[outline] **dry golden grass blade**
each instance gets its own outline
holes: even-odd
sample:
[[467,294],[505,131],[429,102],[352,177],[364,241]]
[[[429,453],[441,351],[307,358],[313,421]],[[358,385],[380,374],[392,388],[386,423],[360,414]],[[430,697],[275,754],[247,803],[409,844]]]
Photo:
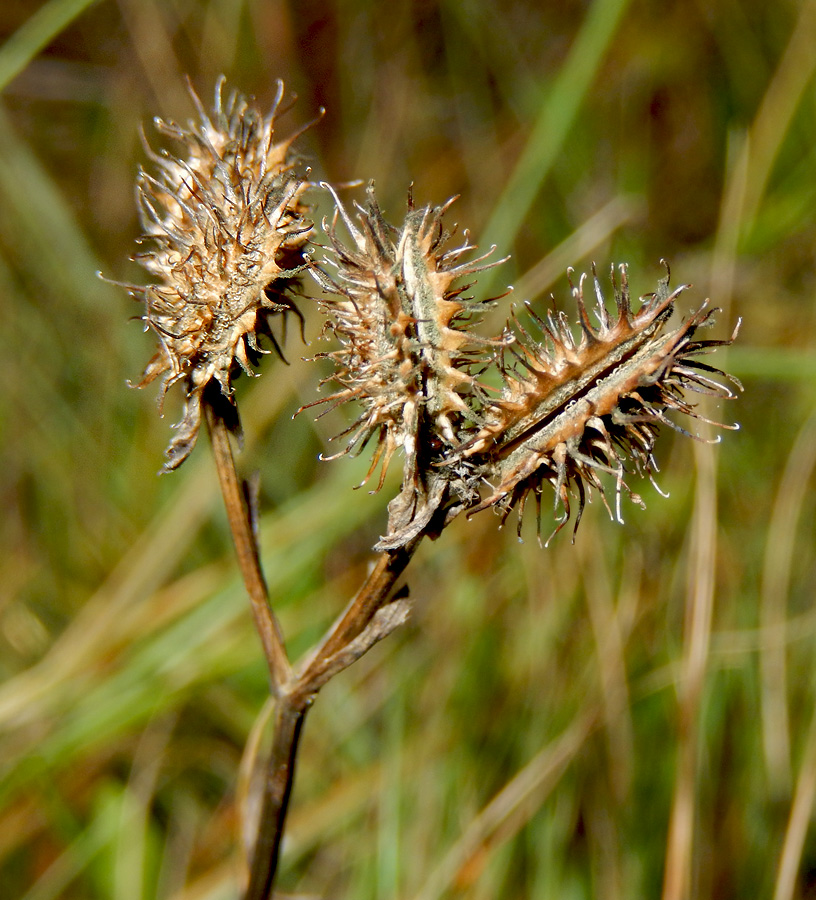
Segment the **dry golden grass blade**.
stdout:
[[750,175],[747,181],[746,192],[741,218],[735,220],[743,226],[750,226],[756,217],[782,144],[789,131],[795,113],[803,97],[806,88],[816,72],[816,55],[812,52],[816,39],[816,1],[806,0],[800,5],[798,17],[792,28],[789,41],[767,88],[749,133],[746,149],[750,160]]
[[[717,239],[712,264],[711,290],[726,313],[730,307],[736,272],[737,250],[742,227],[754,219],[774,162],[807,82],[812,76],[815,63],[809,54],[807,63],[799,57],[812,42],[810,35],[816,22],[816,3],[811,0],[800,11],[800,17],[768,88],[751,129],[735,158],[723,197]],[[696,516],[695,545],[704,556],[695,563],[700,569],[695,575],[698,585],[693,594],[700,605],[695,616],[697,623],[692,641],[687,638],[683,678],[680,716],[681,738],[677,775],[668,842],[663,894],[664,900],[683,900],[692,890],[696,765],[698,732],[696,723],[709,647],[714,560],[701,541],[703,531],[707,530],[711,546],[716,547],[716,531]],[[711,450],[698,450],[698,476],[707,471],[710,512],[716,512],[715,489],[715,468]],[[705,452],[711,461],[703,471],[699,465]],[[701,497],[698,483],[698,502]]]
[[467,868],[496,839],[501,840],[516,832],[534,813],[556,784],[598,724],[598,710],[588,703],[560,736],[546,746],[521,770],[506,785],[469,823],[462,836],[445,854],[430,874],[413,900],[435,900],[445,895],[455,883],[460,872]]
[[694,445],[697,468],[697,482],[688,566],[682,671],[679,689],[677,766],[667,846],[663,891],[663,900],[684,900],[692,896],[692,887],[699,744],[701,729],[701,706],[708,662],[714,599],[717,535],[716,464],[713,448],[707,445]]
[[[39,663],[0,685],[0,729],[44,716],[45,709],[60,706],[63,689],[70,688],[74,674],[95,669],[95,659],[101,655],[108,656],[147,628],[157,630],[171,618],[187,611],[189,599],[201,595],[196,591],[171,591],[169,596],[157,593],[184,556],[218,497],[218,485],[208,453],[200,452],[163,508],[150,522],[100,587],[51,647]],[[249,415],[244,437],[245,454],[250,456],[259,434],[273,422],[287,404],[304,364],[297,357],[286,370],[281,391],[264,391],[259,383],[250,391],[245,402]],[[160,609],[154,612],[152,598],[157,598]]]
[[240,0],[209,0],[204,13],[204,21],[199,62],[199,68],[205,70],[211,65],[213,60],[218,60],[221,71],[228,71],[235,65],[240,49],[240,32],[243,18],[249,14],[253,4]]
[[131,44],[141,65],[143,76],[151,86],[155,100],[155,111],[172,120],[174,116],[178,117],[178,110],[192,108],[185,88],[184,73],[175,53],[172,36],[166,25],[173,18],[175,10],[172,5],[156,3],[152,0],[119,0],[119,7],[124,21],[131,34]]
[[617,195],[579,226],[537,263],[517,279],[513,285],[515,297],[520,300],[532,300],[538,297],[563,276],[569,267],[578,265],[612,238],[617,231],[636,221],[644,211],[642,204],[635,196]]
[[760,649],[762,734],[769,788],[772,796],[785,796],[791,787],[791,728],[788,708],[787,669],[786,659],[789,637],[786,628],[794,552],[800,530],[802,509],[807,495],[804,486],[808,484],[816,466],[816,415],[812,415],[802,427],[788,457],[777,492],[767,531],[760,595],[761,644]]
[[240,820],[242,824],[241,835],[243,854],[240,858],[241,866],[241,883],[247,882],[249,873],[247,862],[250,857],[257,831],[258,819],[260,815],[260,801],[261,791],[257,780],[263,777],[263,762],[261,756],[261,746],[274,711],[275,699],[270,696],[265,702],[257,716],[247,738],[240,764],[236,790]]
[[602,698],[604,726],[608,745],[610,778],[613,797],[617,803],[624,804],[631,789],[635,751],[634,731],[625,658],[627,633],[626,622],[621,623],[612,592],[614,580],[603,556],[601,538],[594,526],[589,539],[576,548],[581,559],[580,568],[585,589],[587,607],[596,648],[600,694]]
[[735,153],[723,194],[712,267],[711,290],[721,308],[728,314],[734,282],[738,243],[743,230],[754,222],[774,165],[806,86],[816,70],[816,56],[812,52],[816,23],[816,0],[806,0],[801,9],[785,50],[764,93],[763,98],[751,126]]
[[[644,210],[635,197],[616,196],[597,212],[585,221],[530,269],[522,274],[512,285],[512,299],[517,302],[534,300],[546,292],[551,286],[564,278],[568,268],[577,264],[611,240],[615,233],[638,218]],[[496,333],[501,329],[507,318],[506,308],[500,304],[486,313],[484,319],[485,333]]]
[[802,855],[813,812],[814,802],[816,798],[816,709],[812,716],[808,737],[795,787],[774,889],[773,900],[792,900],[797,894],[797,877],[802,861]]
[[165,757],[178,717],[175,713],[152,721],[142,734],[134,753],[132,767],[125,790],[118,841],[115,853],[115,895],[118,900],[142,900],[148,887],[146,867],[147,846],[150,836],[149,831],[152,805],[154,801],[158,782],[166,761]]
[[40,718],[47,707],[60,702],[60,685],[70,685],[73,676],[92,667],[94,658],[127,640],[130,633],[128,615],[133,605],[156,590],[168,576],[194,538],[214,498],[212,466],[208,460],[201,460],[166,506],[153,521],[96,594],[92,597],[39,663],[0,686],[0,725],[7,728]]

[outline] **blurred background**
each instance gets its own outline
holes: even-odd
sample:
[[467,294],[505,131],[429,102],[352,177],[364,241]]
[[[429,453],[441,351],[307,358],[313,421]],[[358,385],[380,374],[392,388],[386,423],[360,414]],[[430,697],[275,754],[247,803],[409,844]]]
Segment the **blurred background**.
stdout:
[[[653,290],[665,256],[678,283],[694,283],[678,304],[684,313],[708,297],[721,309],[715,336],[726,337],[743,317],[738,344],[713,360],[743,379],[745,395],[716,414],[742,426],[713,451],[666,432],[657,444],[664,500],[648,483],[637,487],[648,509],[624,504],[625,525],[615,524],[597,500],[588,508],[574,544],[566,530],[542,550],[528,521],[522,542],[490,512],[454,524],[437,543],[421,547],[407,578],[416,604],[411,623],[326,687],[307,721],[281,871],[280,890],[309,898],[440,898],[816,898],[816,832],[811,826],[816,785],[816,550],[814,546],[816,151],[816,2],[653,0],[396,0],[50,0],[4,0],[0,7],[0,499],[0,882],[3,898],[203,899],[237,897],[241,753],[266,700],[266,671],[241,585],[206,441],[176,474],[156,477],[180,404],[172,394],[160,419],[154,387],[129,391],[154,349],[128,293],[96,277],[141,282],[133,184],[154,115],[185,121],[194,114],[185,75],[207,103],[218,74],[268,107],[280,77],[297,100],[279,122],[283,135],[328,112],[299,142],[317,180],[374,180],[387,217],[401,222],[410,183],[420,204],[462,195],[447,217],[512,261],[481,278],[476,297],[514,291],[486,325],[497,331],[515,300],[572,311],[564,270],[627,261],[634,295]],[[237,385],[247,439],[238,465],[260,476],[263,563],[293,657],[310,646],[359,585],[384,522],[387,496],[356,491],[367,461],[317,462],[341,418],[291,414],[316,396],[320,322],[306,300],[306,348],[290,328],[286,365],[268,358],[261,379]],[[313,192],[316,222],[329,211],[325,195]]]

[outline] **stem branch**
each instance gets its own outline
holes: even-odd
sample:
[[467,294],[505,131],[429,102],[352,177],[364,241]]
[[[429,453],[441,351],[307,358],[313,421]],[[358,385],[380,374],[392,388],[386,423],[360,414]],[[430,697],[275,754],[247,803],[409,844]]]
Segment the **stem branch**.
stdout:
[[318,690],[328,679],[358,658],[404,619],[405,609],[396,610],[392,621],[383,621],[379,627],[369,627],[386,602],[397,580],[408,564],[421,540],[421,534],[406,547],[382,553],[370,574],[344,613],[329,631],[318,649],[302,668],[301,672],[277,698],[275,732],[268,762],[256,841],[251,860],[249,880],[244,900],[269,900],[273,886],[290,795],[294,779],[297,749],[304,718]]
[[382,552],[369,575],[345,611],[330,629],[320,645],[296,675],[293,671],[286,653],[281,629],[269,603],[268,592],[261,568],[250,512],[237,475],[226,422],[210,404],[205,402],[204,408],[223,497],[240,567],[269,668],[273,695],[276,701],[274,736],[266,769],[257,834],[252,851],[244,900],[268,900],[272,895],[290,796],[294,780],[296,759],[305,715],[319,689],[329,678],[349,665],[405,619],[408,605],[402,605],[374,621],[386,602],[396,582],[407,566],[424,535],[423,530],[404,546]]
[[374,567],[349,605],[330,630],[320,645],[301,668],[295,688],[296,695],[305,699],[307,695],[315,693],[315,686],[322,683],[321,677],[325,669],[332,664],[335,657],[363,632],[386,601],[394,585],[409,563],[425,533],[421,533],[404,546],[394,550],[387,550],[381,553]]
[[291,677],[291,667],[286,653],[281,628],[269,604],[268,591],[260,565],[257,546],[241,485],[238,479],[226,424],[209,403],[204,402],[204,409],[223,497],[241,572],[250,600],[255,625],[261,639],[270,674],[274,696],[279,696]]

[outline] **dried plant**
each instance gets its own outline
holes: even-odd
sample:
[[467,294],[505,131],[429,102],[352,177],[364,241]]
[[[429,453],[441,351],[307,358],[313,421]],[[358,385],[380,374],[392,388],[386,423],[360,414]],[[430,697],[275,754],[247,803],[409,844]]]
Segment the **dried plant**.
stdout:
[[655,292],[641,297],[638,312],[632,311],[626,265],[621,265],[619,285],[613,267],[611,274],[617,316],[612,321],[595,271],[592,278],[598,327],[591,324],[584,300],[585,275],[572,290],[579,314],[580,339],[577,343],[566,315],[549,313],[544,320],[528,307],[529,315],[544,337],[544,344],[533,339],[518,319],[515,323],[518,341],[509,347],[501,365],[504,378],[502,397],[488,406],[484,427],[459,451],[463,457],[484,460],[479,468],[497,483],[492,493],[472,511],[496,505],[505,517],[517,505],[520,518],[530,492],[536,497],[539,521],[542,484],[549,481],[554,490],[556,511],[563,510],[556,531],[569,519],[571,487],[578,496],[577,528],[588,491],[595,490],[605,497],[601,473],[615,476],[616,518],[621,522],[620,499],[623,488],[637,504],[643,502],[626,484],[627,463],[641,476],[652,477],[657,468],[652,453],[660,424],[697,438],[666,415],[670,410],[726,428],[738,427],[709,421],[684,398],[684,389],[732,400],[735,395],[728,383],[741,390],[739,382],[696,358],[729,341],[691,340],[698,329],[710,323],[714,311],[706,311],[706,303],[673,331],[666,330],[676,299],[689,286],[683,285],[670,292],[668,267]]
[[292,287],[302,270],[311,224],[300,198],[308,184],[291,146],[297,134],[276,142],[275,119],[284,91],[280,82],[272,111],[266,115],[237,92],[223,98],[223,78],[217,84],[211,117],[205,112],[196,94],[191,91],[201,119],[185,128],[156,118],[157,131],[182,145],[184,158],[146,150],[158,169],[156,176],[140,171],[137,188],[141,216],[151,248],[136,258],[159,283],[135,289],[145,303],[144,321],[159,337],[159,350],[145,369],[139,388],[163,375],[162,396],[172,384],[183,380],[186,390],[185,413],[167,450],[166,470],[174,469],[186,459],[195,443],[200,425],[202,396],[209,383],[216,381],[224,398],[231,399],[235,366],[251,375],[251,363],[261,352],[257,336],[266,334],[277,348],[269,327],[269,315],[295,309],[291,300]]
[[332,402],[336,406],[355,399],[362,407],[362,414],[339,437],[351,436],[347,447],[334,456],[360,451],[373,436],[378,440],[366,481],[381,461],[380,489],[394,451],[401,447],[404,455],[402,491],[389,505],[389,528],[376,549],[400,547],[427,526],[451,485],[456,493],[471,500],[477,496],[472,473],[460,478],[463,467],[447,464],[463,443],[466,433],[482,421],[476,410],[485,403],[486,395],[476,376],[494,347],[503,345],[503,339],[485,340],[470,331],[484,305],[462,297],[468,286],[456,283],[502,261],[485,263],[489,253],[470,262],[460,260],[474,249],[465,232],[463,245],[446,250],[450,238],[441,221],[452,200],[442,207],[415,209],[410,197],[408,214],[400,230],[385,222],[371,186],[367,208],[358,210],[359,229],[336,197],[337,213],[343,220],[355,247],[347,249],[336,233],[337,216],[327,231],[337,272],[334,279],[319,267],[311,271],[328,296],[319,301],[341,348],[321,355],[334,361],[340,390],[317,403]]
[[[668,273],[633,309],[625,266],[611,270],[615,309],[610,314],[597,275],[592,274],[594,326],[585,301],[586,277],[572,291],[578,312],[577,337],[564,313],[515,315],[501,336],[480,336],[476,330],[486,303],[466,296],[477,273],[498,263],[474,253],[467,231],[458,245],[442,221],[451,205],[416,207],[411,196],[402,226],[388,224],[370,186],[367,203],[351,216],[331,188],[337,212],[325,226],[328,258],[315,265],[305,255],[313,233],[301,195],[309,185],[288,140],[274,142],[274,123],[283,88],[267,117],[239,94],[224,102],[220,81],[211,118],[198,104],[200,122],[185,129],[159,122],[159,130],[184,145],[185,159],[150,153],[161,174],[140,173],[139,196],[151,249],[140,259],[158,283],[130,289],[145,302],[144,320],[160,340],[139,387],[163,375],[162,395],[177,380],[186,384],[186,410],[164,468],[176,468],[191,453],[203,414],[207,421],[238,557],[267,659],[276,706],[273,742],[256,816],[249,823],[247,900],[271,896],[304,715],[321,686],[406,620],[408,595],[393,589],[424,536],[437,537],[455,517],[494,507],[504,519],[534,496],[539,520],[545,483],[553,488],[556,532],[565,524],[577,499],[576,529],[587,496],[613,482],[618,520],[622,492],[641,502],[627,482],[631,472],[651,478],[657,469],[652,452],[660,425],[691,434],[672,414],[708,421],[685,396],[690,391],[730,400],[740,384],[698,358],[730,341],[699,340],[696,333],[713,318],[704,305],[672,329],[668,322],[685,285],[671,291]],[[401,489],[388,505],[388,520],[371,573],[340,617],[299,665],[291,666],[266,590],[252,526],[254,515],[236,472],[228,432],[237,420],[231,388],[236,370],[250,372],[271,314],[296,310],[292,297],[306,268],[323,291],[317,301],[337,348],[317,355],[333,363],[332,393],[308,406],[357,404],[356,418],[337,438],[346,443],[331,459],[374,446],[366,484],[379,466],[378,492],[396,453],[403,454]],[[489,369],[499,387],[487,388]]]

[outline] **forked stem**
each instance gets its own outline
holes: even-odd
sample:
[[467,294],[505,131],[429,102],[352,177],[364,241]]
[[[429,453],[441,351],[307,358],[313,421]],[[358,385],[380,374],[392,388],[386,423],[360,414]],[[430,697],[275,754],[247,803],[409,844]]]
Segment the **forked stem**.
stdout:
[[304,718],[319,689],[334,675],[352,663],[404,620],[401,614],[377,626],[375,619],[386,603],[397,580],[404,571],[421,539],[420,535],[407,547],[382,553],[374,567],[346,610],[328,631],[322,642],[287,688],[279,694],[276,703],[274,736],[266,770],[260,814],[244,900],[267,900],[272,894],[289,800],[294,779],[296,758]]
[[223,497],[241,571],[270,673],[271,689],[276,702],[274,734],[264,780],[260,814],[249,869],[249,875],[244,900],[268,900],[272,895],[295,770],[299,741],[306,713],[319,689],[334,675],[352,663],[404,620],[406,610],[393,606],[394,614],[377,617],[424,535],[420,534],[402,548],[383,552],[350,604],[330,629],[298,674],[294,673],[286,653],[281,629],[270,605],[266,583],[262,573],[252,519],[236,470],[227,423],[213,406],[205,401],[204,409]]
[[[323,639],[301,667],[293,692],[299,698],[305,699],[316,692],[329,677],[346,666],[336,666],[335,661],[362,635],[385,604],[396,582],[408,565],[425,533],[421,533],[402,548],[382,552],[366,579],[346,609],[327,632]],[[366,640],[363,649],[354,656],[355,660],[381,638],[383,634],[372,634],[370,642]],[[348,664],[354,660],[349,658]]]

